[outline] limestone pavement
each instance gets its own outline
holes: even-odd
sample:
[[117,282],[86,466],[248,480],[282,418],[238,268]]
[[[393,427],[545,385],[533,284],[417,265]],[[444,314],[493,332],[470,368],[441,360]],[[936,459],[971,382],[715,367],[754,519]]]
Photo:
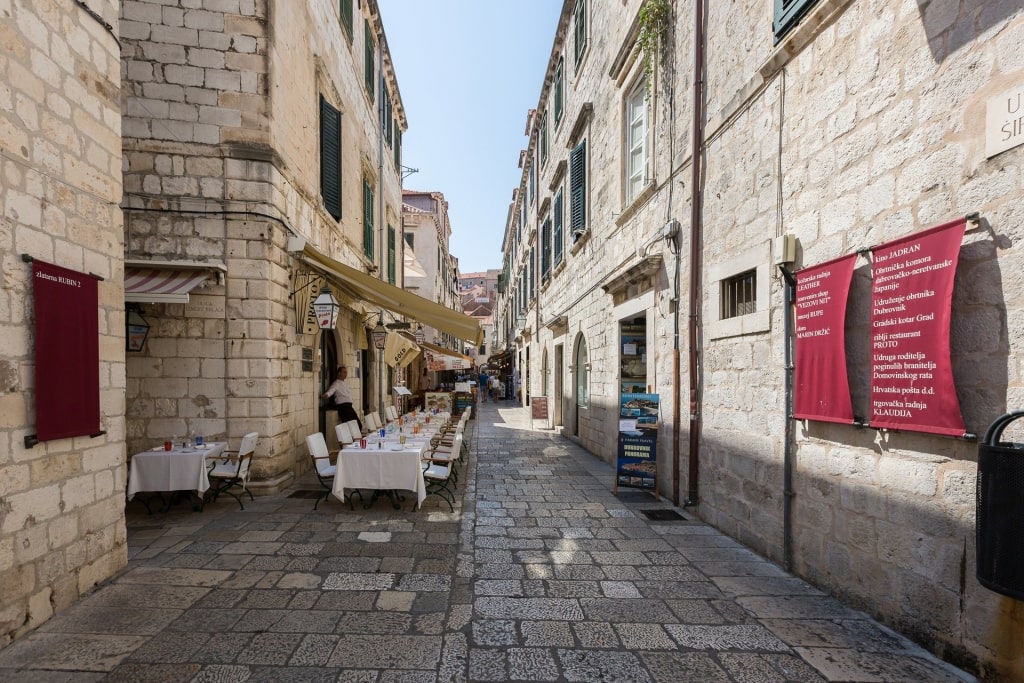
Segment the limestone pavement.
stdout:
[[306,478],[288,493],[247,501],[244,512],[228,497],[194,514],[185,505],[150,516],[136,501],[128,504],[130,559],[127,570],[0,653],[0,679],[11,682],[171,681],[176,682],[308,681],[402,683],[465,681],[698,682],[842,681],[949,682],[974,680],[856,611],[841,604],[680,510],[684,520],[653,521],[644,512],[673,508],[647,494],[626,490],[612,496],[613,470],[561,435],[533,429],[527,410],[487,402],[469,428],[472,454],[460,474],[455,512],[433,495],[419,511],[394,510],[385,498],[366,509],[330,500],[315,511],[303,492],[316,487]]

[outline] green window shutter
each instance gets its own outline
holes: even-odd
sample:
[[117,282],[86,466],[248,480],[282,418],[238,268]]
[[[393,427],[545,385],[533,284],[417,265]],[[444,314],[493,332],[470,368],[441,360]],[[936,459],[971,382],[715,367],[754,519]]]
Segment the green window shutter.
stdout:
[[569,174],[570,192],[570,229],[575,242],[586,230],[586,141],[584,140],[570,152]]
[[554,102],[554,117],[556,127],[561,123],[563,112],[563,58],[560,57],[556,67],[553,92]]
[[534,201],[535,191],[535,178],[534,167],[535,165],[532,161],[527,168],[528,178],[528,187],[529,197],[528,195],[529,203],[532,205]]
[[386,86],[382,91],[381,122],[384,139],[387,145],[391,147],[393,140],[392,134],[393,122],[393,114],[391,96]]
[[374,192],[368,181],[364,179],[363,198],[363,206],[364,218],[363,222],[364,232],[364,253],[369,260],[374,260]]
[[401,154],[402,132],[396,123],[394,131],[395,141],[393,150],[394,154],[394,162],[396,171],[401,173]]
[[577,0],[574,12],[574,56],[575,64],[578,65],[584,53],[587,44],[586,7],[586,0]]
[[340,220],[341,214],[341,112],[336,109],[321,96],[320,101],[320,173],[321,195],[326,209],[333,218]]
[[396,237],[395,228],[389,224],[388,229],[388,282],[393,285],[396,283]]
[[553,265],[556,266],[561,263],[563,256],[563,191],[560,187],[554,198],[553,207]]
[[541,232],[541,271],[542,277],[545,281],[550,277],[551,265],[551,242],[552,222],[549,217],[543,224]]
[[345,30],[346,38],[351,42],[353,35],[353,0],[340,0],[340,13],[343,26]]
[[812,6],[816,4],[817,0],[774,0],[773,32],[776,44],[781,41],[782,37],[797,24]]
[[540,158],[542,167],[546,165],[548,154],[548,135],[547,112],[545,112],[541,119],[540,130]]
[[375,42],[373,32],[370,24],[368,21],[364,24],[365,64],[365,86],[370,98],[371,102],[375,101],[376,80],[375,76],[376,50]]

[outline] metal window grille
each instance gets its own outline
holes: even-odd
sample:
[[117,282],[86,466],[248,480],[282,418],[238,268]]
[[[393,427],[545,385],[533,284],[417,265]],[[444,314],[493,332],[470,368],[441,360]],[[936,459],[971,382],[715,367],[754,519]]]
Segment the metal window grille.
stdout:
[[757,308],[756,293],[756,270],[751,270],[726,279],[721,282],[721,302],[720,319],[727,319],[741,316],[756,312]]

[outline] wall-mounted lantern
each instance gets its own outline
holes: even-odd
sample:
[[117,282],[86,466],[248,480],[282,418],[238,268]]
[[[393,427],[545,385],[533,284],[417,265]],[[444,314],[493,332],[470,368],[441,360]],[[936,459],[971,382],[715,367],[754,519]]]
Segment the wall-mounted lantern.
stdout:
[[126,319],[126,351],[131,352],[141,352],[150,329],[150,326],[137,308],[133,307],[128,309]]
[[340,303],[335,298],[330,290],[329,286],[325,285],[312,305],[316,316],[318,325],[320,329],[335,329],[337,325]]

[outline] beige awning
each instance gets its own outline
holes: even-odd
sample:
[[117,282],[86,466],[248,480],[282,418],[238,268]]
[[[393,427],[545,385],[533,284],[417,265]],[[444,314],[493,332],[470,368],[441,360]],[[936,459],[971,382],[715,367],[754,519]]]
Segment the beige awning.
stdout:
[[293,250],[335,282],[337,285],[376,305],[387,309],[398,315],[407,317],[479,346],[483,340],[483,332],[478,321],[462,313],[448,308],[371,276],[333,259],[307,243],[300,249]]
[[425,342],[422,344],[427,370],[433,371],[437,371],[471,369],[473,365],[473,360],[469,357],[449,349]]
[[391,331],[387,335],[384,351],[384,359],[387,365],[397,368],[401,368],[410,363],[419,354],[420,349],[415,340],[400,332]]

